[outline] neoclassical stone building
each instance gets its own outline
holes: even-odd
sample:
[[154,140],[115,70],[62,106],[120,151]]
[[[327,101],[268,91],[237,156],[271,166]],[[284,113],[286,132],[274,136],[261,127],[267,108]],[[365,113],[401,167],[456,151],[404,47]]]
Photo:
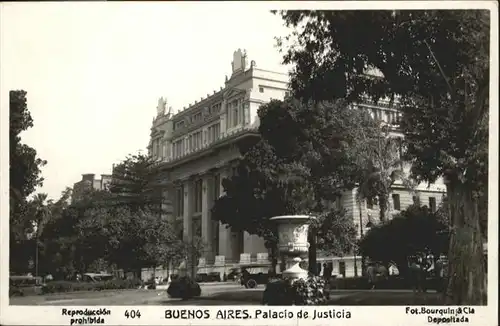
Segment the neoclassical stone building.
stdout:
[[[226,271],[235,264],[249,262],[268,262],[267,250],[261,238],[247,233],[234,232],[229,228],[211,220],[210,210],[214,202],[223,192],[221,181],[234,173],[237,161],[240,156],[237,146],[238,142],[247,137],[258,137],[257,129],[259,124],[257,112],[260,105],[274,99],[282,99],[287,95],[288,75],[258,68],[254,60],[249,63],[245,51],[238,50],[233,53],[232,72],[221,88],[174,114],[162,97],[159,101],[156,116],[153,121],[148,149],[150,155],[156,159],[161,168],[165,186],[164,190],[165,218],[182,225],[184,239],[188,240],[197,235],[202,238],[205,245],[204,257],[197,263],[199,272]],[[365,204],[360,208],[355,202],[355,190],[343,194],[339,203],[348,211],[360,230],[370,226],[370,220],[378,216],[376,203]],[[374,105],[367,102],[359,105],[369,110],[375,118],[392,123],[398,120],[398,111],[384,102]],[[324,261],[333,267],[334,273],[349,275],[354,274],[354,265],[355,257],[320,257],[318,261]],[[421,202],[435,208],[439,205],[445,186],[436,184],[428,188],[424,186],[420,187],[420,198]],[[402,185],[396,185],[392,197],[391,205],[392,213],[404,209],[412,203],[412,195],[405,190]]]

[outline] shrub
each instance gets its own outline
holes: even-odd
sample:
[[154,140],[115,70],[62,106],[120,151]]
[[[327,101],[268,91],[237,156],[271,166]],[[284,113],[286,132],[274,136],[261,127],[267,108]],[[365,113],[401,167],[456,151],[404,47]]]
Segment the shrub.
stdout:
[[325,281],[322,277],[312,276],[304,280],[300,279],[294,282],[292,286],[295,297],[294,301],[295,305],[322,305],[326,304],[329,295],[325,291]]
[[300,279],[293,282],[289,279],[280,279],[276,278],[269,281],[263,295],[263,304],[272,305],[323,305],[327,303],[328,298],[328,294],[325,290],[325,282],[321,277],[311,276],[306,279]]
[[24,292],[20,287],[12,286],[12,284],[9,288],[9,297],[14,296],[24,296]]
[[60,293],[65,292],[88,291],[113,290],[116,289],[132,289],[137,288],[142,285],[142,281],[138,279],[115,279],[110,281],[89,283],[85,282],[59,281],[55,281],[49,282],[42,287],[42,293]]
[[370,287],[368,281],[368,279],[364,277],[350,277],[348,278],[336,278],[332,280],[331,284],[330,284],[332,289],[367,289]]
[[198,283],[189,277],[185,276],[186,277],[179,277],[172,281],[170,285],[167,290],[167,294],[172,298],[179,298],[185,300],[189,299],[193,297],[201,296],[201,289]]
[[263,305],[294,305],[294,294],[292,290],[292,287],[288,279],[282,279],[274,278],[270,279],[267,285],[263,294]]
[[[331,281],[331,290],[337,289],[342,290],[351,290],[368,289],[371,287],[369,283],[367,278],[363,277],[351,277],[349,278],[337,278]],[[388,289],[407,290],[413,288],[408,278],[400,276],[391,276],[386,280],[382,280],[376,283],[376,289]],[[440,291],[446,282],[441,279],[429,278],[425,281],[424,285],[426,288]]]

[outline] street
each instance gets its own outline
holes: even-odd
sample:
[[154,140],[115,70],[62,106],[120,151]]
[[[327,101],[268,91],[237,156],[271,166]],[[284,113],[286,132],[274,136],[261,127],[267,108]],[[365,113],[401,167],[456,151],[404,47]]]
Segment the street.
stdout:
[[[177,299],[170,299],[166,293],[166,288],[159,290],[116,290],[93,292],[84,291],[80,292],[51,294],[20,297],[10,297],[10,305],[104,305],[162,305],[172,301],[177,301]],[[202,296],[210,296],[222,292],[240,290],[241,286],[235,283],[207,283],[205,284],[200,284],[202,291]]]
[[[210,283],[201,285],[202,291],[201,297],[184,301],[169,298],[165,290],[127,290],[66,293],[10,298],[10,305],[51,305],[55,306],[88,305],[104,305],[108,306],[119,305],[205,305],[209,306],[216,305],[259,305],[262,300],[264,285],[254,289],[245,289],[234,283]],[[436,293],[424,293],[416,294],[408,290],[335,290],[330,293],[330,304],[337,305],[441,305],[441,296]]]

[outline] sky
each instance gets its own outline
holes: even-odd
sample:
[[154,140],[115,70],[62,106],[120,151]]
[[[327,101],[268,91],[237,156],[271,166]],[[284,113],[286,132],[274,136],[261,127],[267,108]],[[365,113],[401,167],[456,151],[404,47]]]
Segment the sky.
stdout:
[[57,199],[65,188],[80,180],[84,173],[106,174],[111,173],[112,164],[121,162],[128,154],[146,151],[152,120],[155,115],[159,96],[166,97],[175,112],[224,86],[225,75],[230,75],[233,52],[239,48],[246,49],[250,60],[255,60],[259,68],[287,72],[287,68],[281,65],[282,56],[275,47],[274,37],[288,34],[279,17],[273,15],[261,5],[223,2],[215,3],[82,3],[14,3],[0,4],[1,95],[6,95],[11,90],[22,89],[27,91],[28,108],[34,120],[34,127],[21,134],[23,142],[35,148],[40,158],[47,160],[48,164],[43,169],[44,185],[36,191],[47,193],[49,198]]

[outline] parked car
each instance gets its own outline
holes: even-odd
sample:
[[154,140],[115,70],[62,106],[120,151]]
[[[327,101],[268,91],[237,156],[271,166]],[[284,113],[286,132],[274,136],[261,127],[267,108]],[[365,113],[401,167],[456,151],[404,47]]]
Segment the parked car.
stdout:
[[251,263],[247,264],[241,264],[239,268],[241,269],[240,278],[240,282],[242,286],[245,286],[245,288],[254,288],[260,284],[267,284],[269,279],[269,273],[271,264],[262,264]]
[[231,268],[229,273],[227,276],[227,280],[230,281],[239,281],[241,276],[241,268],[239,267],[233,267],[235,268]]
[[42,277],[28,276],[9,276],[9,296],[23,296],[29,294],[37,294],[41,293],[44,285]]
[[85,282],[100,282],[112,280],[115,278],[114,275],[110,274],[102,273],[85,273],[84,275],[83,273],[82,280]]
[[221,280],[220,273],[216,272],[213,272],[209,273],[198,273],[196,276],[196,282],[221,282]]

